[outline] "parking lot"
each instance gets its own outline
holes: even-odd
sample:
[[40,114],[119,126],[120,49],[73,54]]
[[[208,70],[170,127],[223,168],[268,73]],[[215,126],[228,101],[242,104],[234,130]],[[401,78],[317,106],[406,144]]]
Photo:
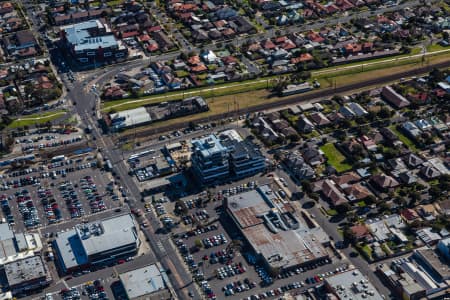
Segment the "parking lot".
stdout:
[[[341,272],[348,267],[347,261],[335,259],[319,262],[311,267],[299,269],[275,275],[267,273],[244,243],[240,242],[244,240],[232,227],[221,207],[223,197],[253,189],[259,184],[266,184],[271,178],[258,176],[249,181],[245,180],[224,186],[218,187],[211,191],[210,200],[205,200],[207,193],[186,197],[174,202],[170,202],[162,195],[156,195],[153,207],[163,226],[167,218],[171,219],[174,224],[180,223],[171,229],[174,234],[174,242],[180,255],[207,298],[212,299],[223,299],[227,297],[235,299],[261,299],[275,297],[281,295],[285,292],[300,293],[320,283],[324,278],[337,272]],[[179,214],[176,209],[176,205],[182,205],[183,214]]]
[[79,218],[120,206],[119,196],[107,174],[97,167],[97,161],[93,155],[82,155],[72,158],[60,158],[46,164],[35,165],[21,171],[10,171],[2,174],[0,180],[0,197],[2,209],[2,218],[12,226],[16,232],[21,232],[64,222],[73,219]]

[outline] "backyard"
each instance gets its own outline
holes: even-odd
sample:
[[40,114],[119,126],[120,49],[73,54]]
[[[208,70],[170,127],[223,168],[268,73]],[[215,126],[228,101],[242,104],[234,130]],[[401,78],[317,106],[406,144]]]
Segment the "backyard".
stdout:
[[335,168],[337,172],[344,172],[349,170],[353,167],[350,164],[346,163],[346,159],[344,155],[335,147],[333,143],[329,143],[324,145],[320,148],[324,153],[327,159],[329,164]]

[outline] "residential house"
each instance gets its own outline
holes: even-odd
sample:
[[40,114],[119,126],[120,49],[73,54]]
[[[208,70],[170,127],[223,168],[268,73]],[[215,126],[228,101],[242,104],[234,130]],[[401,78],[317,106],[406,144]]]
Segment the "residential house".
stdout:
[[424,204],[416,207],[416,210],[420,216],[424,219],[428,221],[434,221],[439,214],[439,212],[438,210],[434,204]]
[[347,199],[351,202],[364,200],[368,198],[369,196],[373,195],[367,188],[360,183],[355,183],[343,189],[343,190],[347,196]]
[[371,179],[371,183],[375,185],[379,190],[383,191],[387,191],[392,190],[397,187],[399,186],[399,184],[395,179],[390,176],[383,173],[373,175]]
[[348,201],[343,193],[338,189],[336,185],[333,180],[328,179],[324,179],[322,183],[322,189],[321,191],[325,198],[330,201],[330,203],[334,206],[338,206],[348,202]]
[[359,224],[351,227],[350,228],[351,231],[356,241],[368,241],[372,240],[372,237],[367,227],[363,224]]
[[424,161],[417,155],[413,153],[409,153],[403,157],[403,159],[407,166],[411,168],[415,168],[423,164]]
[[436,205],[439,212],[441,214],[447,217],[450,217],[450,199],[446,199],[446,200],[440,202]]
[[314,126],[308,118],[305,117],[307,116],[302,115],[298,120],[296,125],[298,130],[303,133],[310,133],[313,131],[314,127]]
[[328,125],[331,123],[325,115],[321,112],[313,112],[315,113],[311,113],[309,117],[314,123],[317,127],[323,127]]
[[388,144],[392,145],[399,140],[397,135],[389,128],[385,127],[384,127],[380,129],[380,132],[383,136]]
[[407,121],[408,122],[404,122],[401,126],[401,129],[411,138],[415,139],[421,135],[421,131],[413,122]]
[[406,185],[410,185],[415,183],[419,180],[418,179],[415,173],[411,171],[404,171],[400,173],[397,176],[401,183],[405,184]]
[[377,147],[376,143],[370,138],[366,135],[364,135],[359,138],[359,141],[364,147],[367,151],[371,151],[372,152],[377,151],[378,148]]
[[301,155],[302,154],[298,151],[294,151],[292,152],[288,152],[286,156],[284,157],[283,161],[286,166],[294,176],[295,177],[299,180],[311,179],[315,178],[315,173],[311,166],[308,165],[305,161]]
[[439,177],[441,174],[438,169],[435,168],[432,164],[428,164],[426,161],[420,169],[420,174],[427,180],[431,180]]
[[422,228],[416,231],[416,235],[427,245],[435,245],[443,238],[437,232],[433,232],[431,227],[424,227],[426,228]]
[[400,214],[404,220],[408,223],[411,223],[416,220],[420,220],[420,217],[416,211],[412,209],[408,208],[401,210]]
[[324,161],[323,154],[321,150],[315,145],[310,145],[309,143],[306,147],[301,150],[302,155],[306,162],[308,162],[312,167],[317,166],[323,163]]
[[357,117],[361,117],[368,114],[368,112],[359,104],[354,102],[351,102],[347,103],[348,107],[352,110]]

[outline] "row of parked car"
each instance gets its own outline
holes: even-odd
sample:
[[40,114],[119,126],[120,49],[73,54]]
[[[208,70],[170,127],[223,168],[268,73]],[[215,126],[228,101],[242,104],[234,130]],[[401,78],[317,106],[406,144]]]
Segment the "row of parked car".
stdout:
[[38,176],[29,176],[25,177],[22,177],[17,179],[11,180],[3,180],[1,184],[0,185],[0,191],[4,191],[8,190],[12,188],[17,188],[24,187],[28,185],[36,185],[40,183],[40,180]]
[[30,153],[36,150],[47,148],[52,148],[79,142],[82,140],[82,136],[80,136],[69,139],[61,140],[51,142],[43,143],[38,144],[40,145],[32,144],[27,144],[22,146],[21,149],[24,153]]
[[183,222],[186,226],[187,225],[194,223],[196,221],[204,221],[208,220],[210,216],[209,215],[206,211],[207,210],[200,210],[190,215],[184,216],[183,217]]
[[44,208],[45,213],[49,224],[53,224],[58,222],[62,220],[62,214],[58,204],[55,199],[53,195],[52,190],[48,188],[44,189],[45,188],[39,188],[38,191],[38,195]]
[[68,209],[70,213],[71,218],[77,218],[81,217],[85,215],[85,211],[76,191],[74,189],[72,182],[67,181],[60,183],[59,189],[63,198],[64,198]]
[[241,293],[245,291],[247,291],[256,287],[256,283],[251,281],[247,278],[246,278],[242,281],[238,280],[231,283],[226,284],[222,289],[224,292],[225,296],[231,296],[237,293]]
[[213,252],[208,256],[209,255],[205,255],[203,259],[206,260],[210,259],[209,260],[210,264],[220,263],[223,264],[229,263],[234,257],[234,252],[232,249],[226,250],[228,249],[225,249],[214,252]]
[[268,291],[257,294],[252,295],[244,298],[241,300],[257,300],[269,298],[282,295],[287,292],[291,290],[301,288],[303,285],[299,282],[293,282],[275,289],[268,290]]
[[91,176],[84,176],[86,177],[80,179],[80,186],[83,190],[85,196],[89,202],[90,207],[92,213],[100,212],[101,211],[106,210],[106,206],[101,195],[100,195],[94,182]]
[[201,287],[203,292],[204,292],[208,299],[214,300],[217,299],[215,294],[211,288],[210,283],[209,285],[208,281],[202,281],[200,284]]
[[218,235],[215,235],[211,237],[202,239],[203,246],[207,249],[212,247],[222,245],[227,243],[228,241],[223,233]]
[[235,263],[227,265],[223,267],[216,269],[216,275],[218,279],[223,279],[228,277],[232,277],[236,275],[241,274],[246,272],[246,269],[240,261],[239,263]]
[[24,188],[21,192],[16,192],[16,200],[18,205],[19,211],[22,215],[25,227],[29,229],[38,227],[41,223],[39,218],[37,209],[32,199],[28,190]]
[[85,283],[84,288],[83,294],[87,295],[88,296],[90,300],[108,300],[108,298],[103,286],[103,285],[100,280],[97,279],[96,281],[90,282]]

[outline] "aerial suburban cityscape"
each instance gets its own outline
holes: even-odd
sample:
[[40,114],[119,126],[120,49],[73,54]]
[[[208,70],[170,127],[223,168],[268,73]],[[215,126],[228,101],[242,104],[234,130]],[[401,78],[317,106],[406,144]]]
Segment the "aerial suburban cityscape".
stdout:
[[9,0],[0,2],[0,299],[83,300],[171,299],[290,300],[441,300],[450,299],[450,0]]

